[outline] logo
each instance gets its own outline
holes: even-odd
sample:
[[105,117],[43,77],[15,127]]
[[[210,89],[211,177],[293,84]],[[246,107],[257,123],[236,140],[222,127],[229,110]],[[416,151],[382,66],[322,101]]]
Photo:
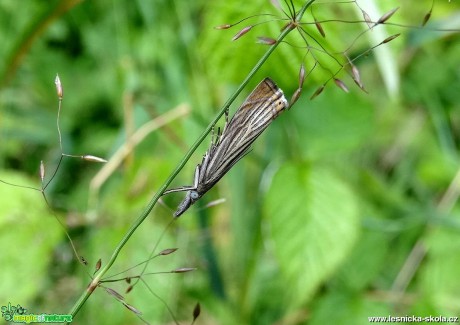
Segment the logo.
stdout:
[[6,321],[16,323],[55,323],[72,322],[72,315],[66,314],[35,314],[27,313],[27,309],[18,304],[16,306],[12,306],[9,302],[7,306],[1,306],[0,311],[1,309],[2,316]]

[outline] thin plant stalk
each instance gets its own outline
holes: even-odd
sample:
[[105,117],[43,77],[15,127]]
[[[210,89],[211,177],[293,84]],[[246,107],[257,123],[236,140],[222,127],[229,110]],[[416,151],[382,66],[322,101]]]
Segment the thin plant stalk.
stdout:
[[[163,193],[183,168],[192,155],[198,147],[205,139],[215,125],[251,79],[260,68],[267,60],[280,43],[294,28],[285,28],[281,33],[274,44],[270,46],[254,67],[249,73],[232,96],[227,101],[215,117],[185,155],[178,165],[150,201],[145,209],[135,221],[116,247],[107,263],[97,274],[69,312],[74,318],[75,316],[92,293],[97,287],[102,278],[115,262],[120,252],[127,242],[151,211]],[[305,12],[316,0],[308,0],[301,8],[297,14],[293,23],[299,22]]]

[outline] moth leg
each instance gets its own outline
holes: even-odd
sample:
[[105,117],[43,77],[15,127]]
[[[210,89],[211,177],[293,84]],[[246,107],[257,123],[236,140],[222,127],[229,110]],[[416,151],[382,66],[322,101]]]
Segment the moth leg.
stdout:
[[229,109],[228,107],[225,111],[225,124],[223,129],[222,134],[225,134],[225,132],[227,128],[228,124],[229,113]]
[[215,135],[215,131],[214,133],[215,129],[215,126],[213,125],[211,129],[211,146],[214,144],[215,138],[214,139]]
[[183,186],[171,189],[164,191],[162,195],[164,195],[176,192],[181,192],[195,190],[197,189],[199,178],[199,165],[197,165],[195,170],[194,181],[194,185],[190,186]]
[[164,191],[162,195],[164,195],[176,192],[180,192],[192,190],[194,190],[197,188],[194,186],[182,186],[180,187],[171,189]]
[[229,112],[229,108],[227,106],[227,109],[225,111],[225,125],[229,124],[228,123]]
[[200,171],[200,165],[197,165],[195,170],[194,179],[194,184],[193,186],[195,190],[197,189],[199,181]]

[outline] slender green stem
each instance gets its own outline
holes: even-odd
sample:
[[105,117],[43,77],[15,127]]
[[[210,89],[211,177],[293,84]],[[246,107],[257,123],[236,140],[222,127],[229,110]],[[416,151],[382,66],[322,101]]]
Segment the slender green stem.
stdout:
[[[192,146],[178,165],[153,197],[145,209],[132,225],[115,249],[110,259],[106,264],[93,279],[88,287],[75,304],[69,313],[74,317],[98,285],[100,281],[105,274],[111,267],[117,258],[119,253],[135,231],[141,224],[151,211],[160,197],[170,184],[183,168],[189,159],[214,126],[244,88],[254,75],[266,61],[284,38],[293,30],[293,25],[292,28],[285,28],[278,38],[276,43],[271,46],[252,69],[232,96],[227,101],[222,108],[196,141]],[[306,10],[315,0],[308,0],[302,7],[295,18],[296,22],[300,21]]]

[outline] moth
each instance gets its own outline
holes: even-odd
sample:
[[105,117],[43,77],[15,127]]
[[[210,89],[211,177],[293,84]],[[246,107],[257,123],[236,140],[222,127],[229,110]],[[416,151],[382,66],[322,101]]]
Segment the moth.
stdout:
[[168,194],[174,192],[187,191],[186,195],[174,214],[174,217],[178,217],[182,214],[208,191],[243,157],[250,151],[252,144],[257,138],[270,124],[274,119],[286,109],[289,105],[282,91],[269,77],[262,80],[237,110],[232,118],[228,122],[228,111],[226,114],[226,123],[221,134],[217,136],[215,141],[211,140],[211,145],[204,155],[201,163],[196,166],[193,185],[166,190],[163,194]]

